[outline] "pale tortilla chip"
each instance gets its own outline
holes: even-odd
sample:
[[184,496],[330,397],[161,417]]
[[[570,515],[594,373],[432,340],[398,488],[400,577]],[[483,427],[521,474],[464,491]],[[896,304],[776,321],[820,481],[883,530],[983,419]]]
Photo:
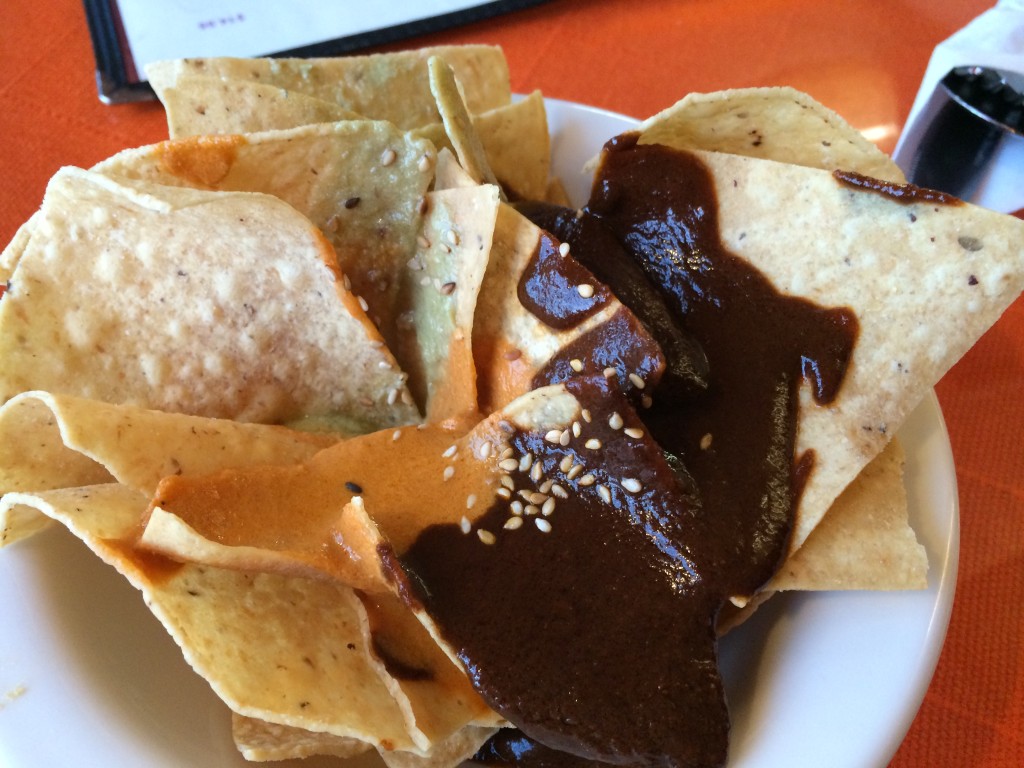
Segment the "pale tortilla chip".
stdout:
[[317,755],[327,755],[340,758],[350,758],[365,754],[372,749],[371,745],[353,738],[336,736],[330,733],[316,732],[242,716],[232,712],[232,736],[236,746],[246,760],[259,762],[306,758]]
[[680,148],[737,154],[823,169],[853,169],[868,176],[897,181],[905,180],[902,172],[891,159],[853,128],[839,115],[800,91],[787,87],[771,87],[728,90],[710,93],[694,93],[641,123],[642,142],[663,144]]
[[843,489],[886,444],[909,413],[953,363],[960,358],[1024,288],[1024,223],[974,206],[897,202],[880,194],[843,185],[827,171],[733,155],[696,152],[713,174],[719,205],[720,232],[724,245],[763,272],[779,290],[823,305],[851,307],[861,324],[848,374],[836,402],[825,409],[814,405],[807,387],[802,393],[797,453],[813,449],[817,462],[802,496],[791,545],[793,551],[802,544]]
[[499,47],[480,45],[442,46],[393,53],[343,57],[299,59],[291,58],[269,59],[208,58],[163,61],[148,65],[145,72],[158,97],[185,75],[200,75],[226,80],[256,81],[330,102],[371,119],[387,120],[402,128],[413,128],[438,121],[438,115],[429,87],[426,63],[431,56],[440,56],[453,68],[462,87],[465,100],[471,111],[477,113],[509,103],[511,95],[507,62]]
[[405,391],[404,378],[354,296],[342,287],[334,252],[310,222],[284,203],[267,195],[207,192],[111,178],[69,167],[51,179],[37,224],[0,306],[0,353],[6,362],[0,374],[0,402],[22,391],[41,390],[177,412],[273,423],[313,414],[334,414],[360,424],[408,423],[419,418],[414,408],[389,393]]
[[93,170],[114,177],[210,190],[265,193],[282,199],[311,220],[333,245],[347,286],[366,304],[367,311],[391,350],[398,350],[404,331],[398,327],[398,318],[405,309],[403,293],[408,276],[407,263],[412,256],[423,220],[423,199],[433,179],[435,150],[429,142],[401,132],[385,122],[350,121],[242,136],[201,137],[167,142],[122,152],[96,166]]
[[285,129],[311,124],[357,119],[361,116],[336,104],[295,91],[289,91],[269,83],[241,80],[225,80],[210,76],[196,75],[184,75],[160,94],[167,115],[169,135],[172,139],[200,135],[249,133],[277,129]]
[[436,768],[441,766],[452,767],[460,765],[471,758],[498,729],[484,726],[467,726],[435,746],[427,756],[419,756],[410,752],[387,751],[379,750],[380,755],[388,768]]

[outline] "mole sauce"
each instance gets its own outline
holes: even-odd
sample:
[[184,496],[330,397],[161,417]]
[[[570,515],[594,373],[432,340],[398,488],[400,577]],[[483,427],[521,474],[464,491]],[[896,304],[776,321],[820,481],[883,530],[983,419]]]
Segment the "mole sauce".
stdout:
[[[751,595],[772,575],[786,551],[797,498],[814,456],[795,456],[798,390],[808,381],[818,403],[835,398],[851,355],[858,325],[850,310],[824,308],[778,293],[762,274],[722,247],[714,183],[706,167],[694,155],[655,145],[639,145],[630,134],[607,143],[585,215],[600,221],[618,244],[606,251],[569,240],[574,255],[589,266],[628,256],[640,268],[681,333],[694,338],[706,360],[706,382],[679,397],[648,387],[636,413],[618,387],[592,373],[599,350],[576,350],[584,371],[568,379],[553,365],[544,375],[565,385],[595,417],[588,427],[603,447],[596,457],[575,441],[562,448],[533,433],[516,432],[509,438],[518,455],[529,451],[547,476],[556,475],[567,452],[586,464],[589,483],[563,477],[569,498],[559,500],[546,532],[527,521],[514,535],[502,535],[509,504],[499,499],[474,523],[499,535],[489,547],[452,525],[428,527],[400,558],[413,588],[461,659],[482,698],[519,728],[500,731],[476,756],[481,763],[571,768],[590,760],[621,764],[685,767],[722,765],[727,756],[728,716],[718,672],[715,621],[728,597]],[[642,439],[629,440],[609,424],[609,410],[620,415]],[[618,294],[614,270],[595,269]]]

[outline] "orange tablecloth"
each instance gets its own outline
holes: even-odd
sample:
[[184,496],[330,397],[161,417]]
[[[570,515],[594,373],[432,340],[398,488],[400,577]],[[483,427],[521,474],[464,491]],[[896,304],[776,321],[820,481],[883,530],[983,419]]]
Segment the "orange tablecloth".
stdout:
[[[586,103],[641,117],[667,106],[689,91],[753,85],[789,84],[805,90],[873,135],[884,149],[892,150],[934,45],[993,4],[994,0],[852,0],[840,3],[802,0],[556,0],[529,10],[410,41],[407,45],[479,42],[502,44],[509,59],[515,91],[541,89],[545,95]],[[946,645],[924,704],[892,765],[898,768],[949,766],[1019,766],[1024,747],[1024,613],[1018,604],[1024,591],[1024,302],[1019,300],[995,327],[936,387],[953,443],[960,491],[962,542],[958,590]],[[83,12],[78,0],[4,0],[0,19],[0,239],[4,244],[39,204],[48,177],[62,165],[88,166],[121,149],[167,137],[159,105],[103,106],[96,98],[91,50]]]

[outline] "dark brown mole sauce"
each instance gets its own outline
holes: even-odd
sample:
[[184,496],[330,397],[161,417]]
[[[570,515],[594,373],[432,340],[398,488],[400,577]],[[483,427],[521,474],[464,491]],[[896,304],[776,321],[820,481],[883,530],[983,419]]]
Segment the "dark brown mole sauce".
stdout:
[[[498,497],[473,527],[493,532],[497,541],[488,545],[454,525],[428,527],[400,558],[418,596],[457,652],[477,690],[493,709],[511,719],[532,744],[532,765],[543,752],[558,765],[571,765],[578,759],[651,766],[714,766],[726,759],[728,723],[717,667],[714,621],[720,591],[686,541],[704,525],[692,513],[688,494],[653,440],[631,437],[609,425],[612,412],[620,413],[626,429],[642,427],[623,392],[602,376],[577,377],[564,384],[592,414],[581,438],[564,447],[547,442],[542,433],[514,430],[508,439],[516,457],[530,453],[545,479],[553,479],[567,490],[549,515],[526,515],[521,529],[507,530],[503,526],[512,515],[508,502]],[[562,472],[560,465],[568,453],[593,476],[593,484]],[[535,489],[541,484],[527,472],[512,472],[517,489]],[[600,440],[599,452],[585,447],[584,439]],[[622,479],[636,479],[641,487],[630,492]],[[538,518],[551,524],[547,533],[535,525]]]
[[[852,351],[858,324],[850,310],[824,308],[778,293],[762,275],[724,248],[719,236],[714,182],[696,156],[655,145],[640,145],[629,135],[612,140],[606,147],[585,216],[598,218],[621,246],[611,258],[621,258],[623,249],[656,288],[674,323],[695,339],[706,358],[706,383],[675,397],[653,387],[644,389],[645,406],[634,413],[615,386],[577,377],[565,381],[595,415],[592,425],[605,446],[596,462],[575,440],[563,449],[535,435],[515,434],[511,441],[519,453],[529,450],[555,475],[564,451],[577,451],[597,481],[586,487],[562,477],[571,498],[558,501],[548,534],[528,524],[514,532],[503,531],[508,503],[495,503],[477,524],[498,535],[491,547],[451,526],[427,529],[401,559],[425,604],[456,648],[483,698],[519,728],[500,732],[475,758],[482,763],[571,768],[589,761],[679,767],[722,765],[727,755],[728,717],[717,666],[715,619],[729,596],[753,594],[774,572],[789,540],[796,498],[814,457],[795,457],[796,407],[800,383],[807,379],[819,404],[834,399]],[[642,423],[657,442],[622,443],[622,432],[607,427],[608,409]],[[622,489],[622,477],[636,477],[644,490],[634,495]],[[587,374],[600,351],[577,350]],[[601,484],[617,490],[612,504],[603,503],[596,490]],[[553,367],[543,374],[557,380],[565,372]]]
[[[522,305],[545,324],[557,330],[563,330],[575,327],[586,318],[600,310],[611,298],[611,293],[606,285],[595,281],[592,274],[581,266],[575,259],[566,259],[560,254],[557,242],[544,232],[517,288],[518,297]],[[590,294],[586,296],[580,291],[581,286],[589,286]]]
[[919,203],[935,203],[947,205],[958,205],[963,203],[960,199],[947,193],[906,183],[901,183],[877,179],[851,171],[841,170],[835,170],[832,174],[837,181],[851,188],[872,192],[878,194],[896,202],[901,202],[906,204]]

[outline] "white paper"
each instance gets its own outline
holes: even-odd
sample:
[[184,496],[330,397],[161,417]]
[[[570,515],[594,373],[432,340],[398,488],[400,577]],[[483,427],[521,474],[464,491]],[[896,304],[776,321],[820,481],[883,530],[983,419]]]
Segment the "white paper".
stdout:
[[[906,171],[910,168],[914,153],[927,125],[944,100],[935,90],[944,75],[957,66],[990,66],[998,69],[1024,73],[1024,0],[1002,0],[993,8],[982,14],[935,48],[905,127],[893,155],[895,162]],[[1006,213],[1024,209],[1024,139],[1014,138],[1002,141],[988,171],[975,193],[971,202]]]
[[118,0],[117,4],[136,70],[141,76],[147,63],[165,59],[210,56],[260,56],[389,27],[488,4],[479,0]]

